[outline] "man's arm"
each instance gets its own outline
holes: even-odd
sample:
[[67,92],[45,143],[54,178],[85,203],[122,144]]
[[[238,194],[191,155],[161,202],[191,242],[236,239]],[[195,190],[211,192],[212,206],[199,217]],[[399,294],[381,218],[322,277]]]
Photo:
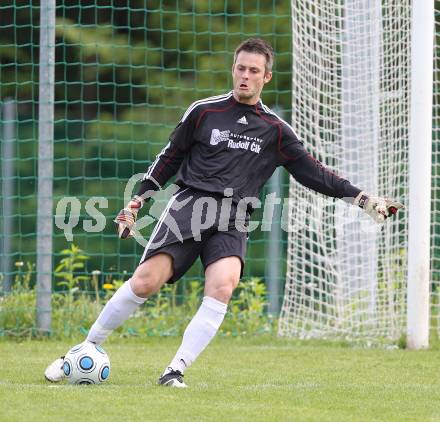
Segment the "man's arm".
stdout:
[[170,178],[176,174],[186,154],[190,150],[193,140],[193,135],[195,124],[195,112],[185,114],[170,136],[168,145],[157,155],[155,160],[149,167],[145,173],[137,193],[119,213],[114,221],[117,225],[119,237],[125,239],[133,234],[132,230],[137,218],[137,214],[147,200],[148,201],[154,192],[160,189]]
[[337,198],[343,199],[348,202],[363,209],[376,222],[381,223],[388,217],[396,214],[398,210],[404,207],[402,203],[385,198],[372,196],[353,185],[347,180],[337,175],[311,156],[306,150],[293,131],[287,132],[287,139],[284,138],[285,142],[280,144],[280,154],[284,162],[284,166],[294,178],[303,185],[325,195]]
[[291,160],[286,163],[285,167],[294,178],[304,186],[327,196],[338,198],[351,198],[355,199],[362,190],[354,186],[347,180],[336,175],[336,174],[325,167],[318,161],[314,159],[309,153],[296,160]]
[[136,221],[138,212],[157,190],[159,190],[171,177],[175,175],[181,164],[185,156],[185,152],[180,150],[175,144],[170,141],[166,147],[157,155],[155,160],[150,166],[144,175],[136,195],[128,203],[118,214],[115,220],[120,238],[124,239],[133,235],[132,229]]
[[160,189],[170,178],[176,174],[187,152],[182,150],[173,142],[171,140],[164,149],[156,157],[155,161],[149,166],[142,179],[136,196],[141,197],[143,201],[147,201],[151,193]]
[[339,198],[346,198],[350,197],[354,199],[362,190],[354,186],[347,180],[337,175],[311,156],[304,146],[303,142],[297,136],[292,127],[284,122],[280,123],[280,135],[278,147],[279,163],[285,167],[296,180],[306,187],[328,196]]

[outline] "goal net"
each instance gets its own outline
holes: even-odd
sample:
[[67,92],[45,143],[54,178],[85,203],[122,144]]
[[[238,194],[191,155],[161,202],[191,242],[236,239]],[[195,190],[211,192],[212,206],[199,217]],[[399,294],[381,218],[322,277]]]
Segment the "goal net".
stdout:
[[[365,191],[400,200],[407,198],[410,67],[410,1],[352,0],[326,1],[292,0],[293,54],[293,101],[292,124],[312,155]],[[362,212],[344,202],[325,197],[303,187],[292,179],[290,186],[291,209],[289,215],[288,264],[284,299],[279,325],[280,335],[304,338],[335,338],[370,341],[374,339],[396,340],[404,333],[405,325],[407,258],[407,214],[405,210],[381,227]]]

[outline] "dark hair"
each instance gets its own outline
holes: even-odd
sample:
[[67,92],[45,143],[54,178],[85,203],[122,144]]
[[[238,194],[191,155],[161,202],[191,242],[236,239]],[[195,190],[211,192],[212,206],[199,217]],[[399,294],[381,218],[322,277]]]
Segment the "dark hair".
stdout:
[[264,55],[266,60],[265,71],[269,73],[272,69],[274,58],[274,51],[272,47],[269,43],[262,39],[258,38],[249,38],[241,43],[236,49],[234,55],[234,64],[235,64],[238,54],[242,51]]

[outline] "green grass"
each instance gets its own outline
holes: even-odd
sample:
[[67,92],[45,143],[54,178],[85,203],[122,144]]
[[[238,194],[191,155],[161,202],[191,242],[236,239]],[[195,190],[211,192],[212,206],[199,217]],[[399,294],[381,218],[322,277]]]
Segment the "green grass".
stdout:
[[179,343],[179,338],[148,338],[124,341],[117,338],[104,345],[111,359],[112,371],[109,382],[99,386],[75,386],[47,384],[42,377],[45,366],[53,359],[67,350],[72,344],[50,341],[0,342],[0,421],[122,421],[155,420],[268,421],[440,421],[440,355],[437,350],[415,351],[353,348],[321,343],[303,343],[267,338],[234,339],[228,338],[217,338],[187,373],[185,379],[189,386],[185,391],[155,386],[158,376],[173,355]]

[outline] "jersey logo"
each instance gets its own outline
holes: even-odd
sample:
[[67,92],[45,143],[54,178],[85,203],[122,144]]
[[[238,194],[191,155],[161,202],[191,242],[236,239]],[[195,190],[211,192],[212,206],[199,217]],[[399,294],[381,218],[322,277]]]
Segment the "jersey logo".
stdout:
[[211,133],[210,144],[215,146],[222,142],[227,142],[226,148],[231,149],[237,149],[249,151],[259,154],[261,150],[261,144],[264,140],[256,137],[252,137],[232,132],[229,130],[221,131],[218,129],[213,129]]
[[221,142],[228,142],[229,140],[230,131],[229,130],[221,131],[218,129],[213,129],[211,134],[210,143],[212,145],[217,145]]
[[239,120],[238,118],[237,123],[243,124],[244,125],[248,125],[248,122],[245,116],[243,115]]

